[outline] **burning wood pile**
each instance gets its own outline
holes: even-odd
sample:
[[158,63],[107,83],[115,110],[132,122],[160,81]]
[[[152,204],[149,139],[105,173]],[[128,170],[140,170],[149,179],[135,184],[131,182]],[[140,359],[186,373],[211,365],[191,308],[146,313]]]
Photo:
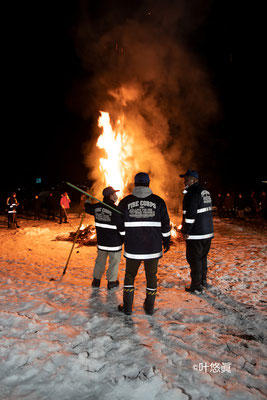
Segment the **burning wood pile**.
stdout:
[[[97,241],[96,233],[96,229],[94,225],[90,225],[86,226],[86,228],[83,224],[78,234],[78,236],[75,242],[81,246],[84,245],[88,246],[92,246],[96,245]],[[66,241],[70,241],[73,242],[78,230],[72,232],[70,232],[68,236],[58,236],[57,235],[56,240]]]
[[[82,225],[78,234],[78,236],[75,242],[81,246],[83,245],[88,246],[92,246],[96,245],[97,242],[96,229],[94,225],[88,225],[86,226]],[[181,240],[180,232],[181,226],[178,226],[171,222],[171,243],[174,243]],[[69,241],[73,242],[78,230],[75,231],[71,232],[70,232],[68,236],[66,235],[62,236],[58,236],[57,235],[56,240],[65,241]]]

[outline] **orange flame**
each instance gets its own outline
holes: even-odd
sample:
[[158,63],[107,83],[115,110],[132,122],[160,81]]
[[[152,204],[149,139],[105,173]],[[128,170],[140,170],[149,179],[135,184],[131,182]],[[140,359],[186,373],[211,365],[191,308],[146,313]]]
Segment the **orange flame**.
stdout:
[[115,132],[112,128],[109,113],[100,111],[101,115],[98,120],[98,126],[104,130],[97,140],[97,145],[100,149],[104,149],[106,154],[106,158],[100,158],[100,170],[104,173],[106,186],[111,186],[115,189],[120,191],[117,197],[122,198],[129,179],[129,170],[130,166],[126,159],[132,154],[132,150],[129,137],[126,138],[126,134],[123,130],[123,125],[119,119],[117,122]]

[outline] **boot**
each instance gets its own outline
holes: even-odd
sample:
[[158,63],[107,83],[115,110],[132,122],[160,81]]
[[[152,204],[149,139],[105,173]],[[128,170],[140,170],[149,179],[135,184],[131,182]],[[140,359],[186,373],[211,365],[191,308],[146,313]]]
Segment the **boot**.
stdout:
[[132,308],[134,296],[134,288],[133,286],[131,287],[124,288],[123,293],[123,304],[118,306],[118,310],[125,313],[127,315],[131,315],[132,313]]
[[144,304],[143,303],[144,309],[147,315],[153,315],[154,310],[154,306],[157,290],[154,290],[152,291],[148,289],[146,289],[146,298]]
[[92,282],[92,287],[100,287],[100,279],[98,279],[94,278]]
[[108,283],[107,288],[110,289],[115,288],[119,286],[119,281],[117,280],[115,281],[108,281]]
[[200,285],[196,287],[193,287],[189,286],[191,287],[186,287],[185,290],[187,292],[193,293],[198,292],[202,292],[203,288],[202,285]]

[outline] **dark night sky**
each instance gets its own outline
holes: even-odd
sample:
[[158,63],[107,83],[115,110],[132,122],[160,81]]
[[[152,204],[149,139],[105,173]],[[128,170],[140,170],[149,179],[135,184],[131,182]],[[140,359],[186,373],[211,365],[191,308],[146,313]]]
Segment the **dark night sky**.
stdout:
[[[87,170],[84,166],[81,148],[84,142],[89,139],[94,121],[88,114],[85,119],[73,104],[77,95],[77,88],[94,78],[94,70],[85,70],[76,52],[76,46],[73,36],[74,28],[79,23],[82,3],[92,21],[103,21],[108,24],[115,24],[109,16],[115,14],[116,21],[134,16],[133,5],[137,8],[144,2],[140,1],[127,2],[119,1],[64,1],[46,2],[42,1],[29,5],[22,3],[5,11],[5,46],[3,50],[4,70],[3,80],[4,96],[2,151],[4,155],[1,160],[2,187],[27,183],[40,176],[44,181],[53,182],[60,180],[69,180],[75,183],[82,183],[86,178]],[[206,18],[186,37],[187,45],[206,67],[210,80],[219,102],[220,115],[210,126],[207,134],[199,138],[197,154],[202,155],[198,162],[201,172],[213,184],[220,182],[225,187],[234,187],[236,183],[251,187],[267,177],[266,173],[263,147],[255,136],[251,106],[250,91],[244,89],[244,80],[247,89],[252,89],[247,74],[249,68],[247,64],[240,70],[244,48],[240,46],[241,53],[238,62],[233,53],[233,17],[230,2],[204,1],[197,0],[188,3],[188,18],[190,18],[190,3],[195,11],[203,4],[209,4]],[[89,89],[87,96],[95,96]],[[250,136],[246,139],[247,128]],[[162,8],[167,4],[162,1]]]

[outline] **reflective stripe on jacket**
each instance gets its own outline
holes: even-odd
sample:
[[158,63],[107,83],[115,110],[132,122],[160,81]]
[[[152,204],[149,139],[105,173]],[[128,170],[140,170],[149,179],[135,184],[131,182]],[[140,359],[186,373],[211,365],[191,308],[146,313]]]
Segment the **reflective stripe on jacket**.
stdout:
[[[124,218],[125,236],[124,255],[126,258],[143,260],[158,258],[162,257],[162,241],[169,242],[170,240],[170,221],[166,205],[163,199],[156,195],[154,195],[150,189],[144,187],[140,189],[136,186],[133,193],[120,201],[118,208],[123,212]],[[139,192],[143,196],[141,197],[137,197]]]
[[[91,204],[88,200],[85,204],[85,212],[95,216],[95,222],[97,237],[97,245],[98,249],[106,251],[120,251],[122,248],[123,239],[124,235],[124,228],[122,218],[120,214],[101,203]],[[112,201],[108,199],[104,199],[105,203],[110,205],[116,209],[117,207]]]

